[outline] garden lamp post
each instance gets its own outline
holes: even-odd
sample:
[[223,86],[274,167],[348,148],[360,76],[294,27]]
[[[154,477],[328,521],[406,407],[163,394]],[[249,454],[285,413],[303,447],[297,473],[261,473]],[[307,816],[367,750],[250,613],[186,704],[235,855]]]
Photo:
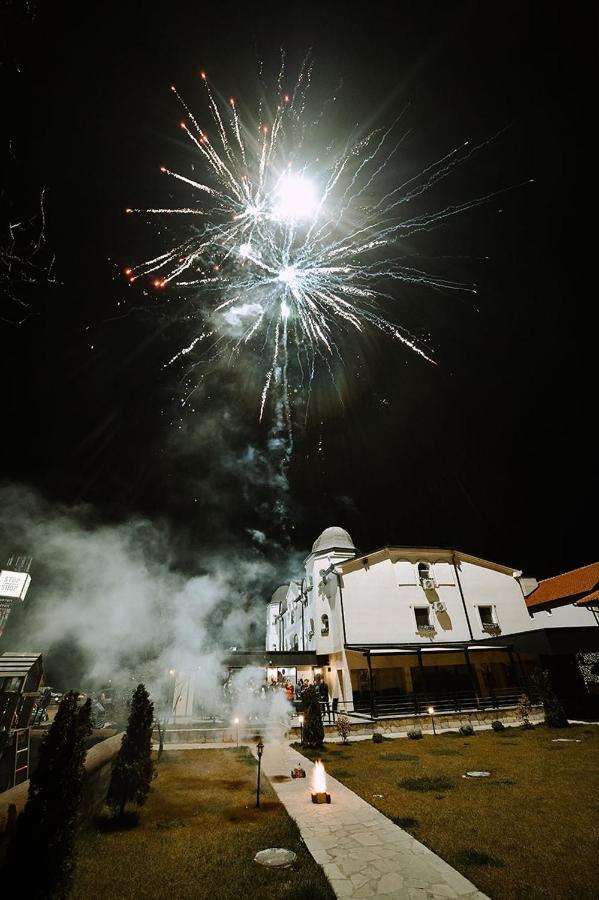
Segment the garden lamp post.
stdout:
[[257,745],[258,764],[257,777],[257,784],[256,807],[259,808],[260,806],[260,790],[261,768],[261,760],[264,748],[265,747],[261,739]]
[[300,727],[300,742],[303,747],[303,732],[304,716],[305,715],[301,714],[298,716]]
[[436,735],[435,723],[434,716],[434,711],[435,713],[434,707],[430,706],[428,708],[428,712],[431,717],[432,724],[433,730],[433,734]]

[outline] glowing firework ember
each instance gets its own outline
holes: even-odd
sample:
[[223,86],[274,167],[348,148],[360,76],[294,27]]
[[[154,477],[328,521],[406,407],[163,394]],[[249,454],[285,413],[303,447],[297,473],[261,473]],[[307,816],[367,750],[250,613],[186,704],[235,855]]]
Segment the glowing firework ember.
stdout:
[[260,419],[273,384],[279,385],[289,424],[290,360],[300,383],[310,385],[321,360],[332,373],[332,361],[344,359],[344,340],[351,331],[381,330],[430,361],[430,355],[405,329],[389,320],[382,310],[399,283],[424,284],[433,288],[464,289],[463,285],[440,278],[407,263],[406,239],[488,199],[481,197],[429,212],[410,212],[410,205],[479,149],[460,145],[413,177],[390,185],[391,163],[398,153],[403,136],[397,134],[398,123],[346,139],[341,152],[323,144],[317,133],[326,116],[310,120],[305,110],[312,66],[306,60],[292,93],[283,91],[284,69],[279,75],[275,107],[268,121],[253,121],[241,115],[233,98],[227,104],[215,95],[204,72],[201,76],[212,121],[209,129],[200,125],[175,88],[171,88],[185,112],[180,126],[202,164],[204,175],[198,180],[162,167],[160,171],[189,188],[190,200],[186,207],[126,211],[180,216],[190,222],[185,238],[162,254],[125,273],[131,282],[149,276],[157,289],[172,284],[191,292],[192,315],[204,320],[202,331],[169,362],[193,352],[204,362],[228,354],[236,361],[242,349],[257,351],[264,364]]

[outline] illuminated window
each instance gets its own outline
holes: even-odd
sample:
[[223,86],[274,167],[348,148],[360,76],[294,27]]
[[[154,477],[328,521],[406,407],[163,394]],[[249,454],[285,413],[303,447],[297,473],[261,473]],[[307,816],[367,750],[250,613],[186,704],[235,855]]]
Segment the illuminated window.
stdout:
[[425,589],[429,590],[434,588],[435,584],[432,564],[427,562],[418,562],[418,575],[421,586]]
[[329,633],[329,620],[328,615],[324,614],[321,617],[321,636],[327,636]]

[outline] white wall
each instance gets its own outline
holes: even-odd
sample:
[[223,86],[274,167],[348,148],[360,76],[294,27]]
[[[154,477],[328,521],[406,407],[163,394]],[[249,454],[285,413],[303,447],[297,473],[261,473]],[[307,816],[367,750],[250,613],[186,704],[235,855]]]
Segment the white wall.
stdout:
[[[392,561],[390,557],[344,574],[342,584],[347,640],[349,644],[404,643],[420,643],[424,646],[449,641],[466,641],[470,639],[465,616],[453,568],[446,560],[432,564],[436,586],[433,591],[426,591],[420,586],[416,559]],[[437,630],[432,639],[418,634],[414,610],[416,606],[429,607],[430,620]],[[445,612],[434,611],[439,601],[445,605]]]

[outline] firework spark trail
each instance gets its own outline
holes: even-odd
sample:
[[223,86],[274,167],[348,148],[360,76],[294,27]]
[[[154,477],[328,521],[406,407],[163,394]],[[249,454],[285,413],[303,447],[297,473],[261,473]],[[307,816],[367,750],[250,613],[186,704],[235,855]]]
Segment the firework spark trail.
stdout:
[[[225,102],[210,86],[205,72],[201,74],[215,138],[201,126],[174,86],[170,87],[186,115],[180,126],[201,158],[205,172],[200,181],[162,166],[161,173],[190,188],[193,204],[177,208],[127,209],[131,212],[201,217],[199,227],[169,250],[125,272],[131,281],[153,275],[155,287],[175,286],[197,289],[188,302],[209,325],[168,363],[190,354],[202,342],[206,349],[200,360],[215,360],[230,352],[236,360],[243,345],[255,349],[266,361],[259,410],[261,420],[274,383],[285,393],[281,407],[291,429],[290,368],[292,354],[309,391],[320,359],[331,372],[332,357],[343,359],[343,339],[348,332],[375,327],[432,363],[430,353],[400,325],[389,320],[381,311],[382,301],[393,301],[384,283],[420,284],[437,289],[474,291],[474,287],[460,284],[407,264],[405,239],[486,202],[501,191],[423,212],[408,213],[408,205],[425,194],[494,139],[473,146],[463,143],[390,190],[391,164],[408,132],[396,136],[401,114],[390,126],[348,137],[340,153],[319,143],[314,132],[327,121],[322,114],[308,124],[305,113],[312,72],[311,60],[305,59],[292,91],[284,92],[285,63],[283,58],[277,82],[275,110],[267,123],[242,116],[233,97]],[[260,114],[266,117],[267,99],[260,98]],[[317,150],[305,150],[312,142]]]

